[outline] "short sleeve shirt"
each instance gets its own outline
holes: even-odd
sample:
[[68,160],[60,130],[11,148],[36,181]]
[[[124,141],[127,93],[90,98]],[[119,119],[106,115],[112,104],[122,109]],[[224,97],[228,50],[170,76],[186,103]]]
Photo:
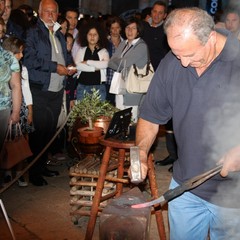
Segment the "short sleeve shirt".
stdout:
[[10,107],[11,99],[11,91],[9,87],[9,82],[11,78],[12,72],[19,72],[20,70],[19,64],[17,59],[14,56],[14,55],[0,47],[0,110],[2,110]]
[[[224,48],[220,54],[211,64],[199,78],[195,69],[189,66],[184,68],[178,60],[170,51],[161,62],[154,75],[144,102],[140,110],[140,117],[151,122],[158,124],[165,124],[169,119],[173,118],[173,128],[178,147],[178,160],[174,163],[173,176],[176,181],[180,184],[187,180],[216,166],[216,163],[225,152],[240,143],[240,134],[239,127],[240,119],[236,118],[240,111],[240,43],[232,34],[228,34]],[[223,205],[225,203],[219,203],[219,199],[215,198],[218,187],[222,186],[226,189],[232,189],[233,181],[222,178],[218,175],[191,191],[195,194],[208,201]],[[225,139],[229,131],[235,138],[229,137]],[[222,140],[223,146],[216,146]],[[239,176],[240,174],[233,174],[233,178]],[[231,200],[228,204],[233,207]],[[226,193],[226,198],[230,195],[223,191],[222,192]],[[235,124],[234,119],[238,119]]]

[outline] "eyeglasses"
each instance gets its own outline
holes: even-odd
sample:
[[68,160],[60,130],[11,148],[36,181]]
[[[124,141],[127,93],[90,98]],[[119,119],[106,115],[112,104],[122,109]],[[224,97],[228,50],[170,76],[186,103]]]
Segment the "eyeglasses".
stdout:
[[131,27],[127,26],[126,29],[127,30],[137,30],[137,27]]

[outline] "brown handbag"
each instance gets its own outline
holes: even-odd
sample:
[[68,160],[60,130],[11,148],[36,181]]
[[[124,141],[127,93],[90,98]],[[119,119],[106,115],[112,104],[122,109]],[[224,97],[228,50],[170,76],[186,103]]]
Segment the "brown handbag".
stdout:
[[13,126],[10,122],[8,129],[4,144],[1,155],[0,156],[0,168],[5,169],[9,169],[29,157],[32,156],[32,152],[28,143],[28,142],[22,133],[21,128],[19,123],[18,122],[15,126],[16,129],[14,138],[13,136],[12,138],[12,130]]

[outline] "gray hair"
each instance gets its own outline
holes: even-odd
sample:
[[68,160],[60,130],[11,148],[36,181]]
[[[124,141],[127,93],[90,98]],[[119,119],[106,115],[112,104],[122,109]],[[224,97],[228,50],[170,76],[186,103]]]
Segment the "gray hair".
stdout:
[[173,26],[185,27],[187,30],[187,28],[191,30],[194,35],[198,38],[203,45],[208,41],[210,33],[215,30],[214,29],[214,25],[215,26],[213,18],[205,11],[201,9],[196,7],[191,7],[193,8],[186,8],[176,9],[172,11],[171,12],[166,19],[164,25],[164,30],[167,35],[167,33],[169,28]]

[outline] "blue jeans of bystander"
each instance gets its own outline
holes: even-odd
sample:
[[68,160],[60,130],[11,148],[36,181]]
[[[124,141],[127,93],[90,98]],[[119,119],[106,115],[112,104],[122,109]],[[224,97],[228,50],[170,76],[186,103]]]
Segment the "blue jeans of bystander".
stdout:
[[77,89],[76,96],[77,100],[79,100],[83,99],[84,95],[84,91],[88,92],[89,93],[93,92],[91,91],[94,87],[97,90],[99,90],[99,93],[101,97],[101,100],[106,100],[106,89],[105,84],[95,85],[88,85],[78,84]]

